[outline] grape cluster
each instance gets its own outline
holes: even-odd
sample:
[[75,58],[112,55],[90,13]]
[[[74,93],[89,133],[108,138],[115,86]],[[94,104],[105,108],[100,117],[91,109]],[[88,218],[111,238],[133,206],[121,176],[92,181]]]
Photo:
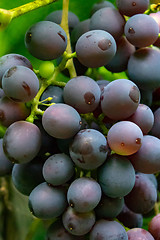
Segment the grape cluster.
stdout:
[[[35,70],[28,59],[18,54],[6,54],[0,58],[0,83],[1,87],[0,108],[0,125],[5,131],[0,140],[0,176],[10,175],[14,186],[22,194],[28,196],[28,206],[34,217],[53,222],[46,231],[46,240],[104,240],[133,240],[137,239],[148,240],[160,240],[160,215],[155,216],[151,221],[147,230],[143,230],[143,216],[152,212],[157,201],[159,188],[158,175],[160,171],[160,108],[152,100],[160,88],[160,52],[158,43],[160,27],[160,12],[151,13],[149,0],[117,0],[115,5],[108,1],[103,1],[93,5],[90,17],[81,22],[74,13],[68,11],[68,30],[71,39],[68,38],[67,33],[61,26],[62,10],[52,12],[42,21],[36,23],[29,28],[25,35],[25,45],[30,54],[41,61],[39,69]],[[73,58],[77,75],[68,79],[65,83],[58,79],[59,73],[68,74],[70,58]],[[108,79],[104,79],[94,72],[99,73],[100,69],[113,73],[126,72],[126,78]],[[70,40],[73,53],[68,53],[67,45]]]

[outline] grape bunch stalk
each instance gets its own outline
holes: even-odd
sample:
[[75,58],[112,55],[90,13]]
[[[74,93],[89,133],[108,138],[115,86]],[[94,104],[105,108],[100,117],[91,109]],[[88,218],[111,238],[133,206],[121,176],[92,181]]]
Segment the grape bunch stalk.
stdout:
[[[64,0],[61,9],[53,10],[55,0],[37,0],[9,10],[0,8],[0,28],[3,33],[15,19],[33,10],[50,5],[50,11],[44,18],[34,22],[24,33],[24,47],[27,55],[9,51],[0,57],[0,196],[2,196],[2,207],[0,206],[0,215],[7,211],[11,214],[15,203],[11,201],[10,184],[13,191],[27,201],[27,213],[32,219],[31,227],[26,236],[19,236],[15,234],[11,239],[22,240],[37,240],[34,236],[43,225],[44,233],[37,239],[42,240],[153,240],[160,240],[160,110],[160,4],[155,1],[143,0],[123,0],[109,1],[101,0],[90,5],[88,18],[80,20],[80,16],[69,10],[69,0]],[[7,225],[3,224],[0,240],[10,240],[7,230]]]

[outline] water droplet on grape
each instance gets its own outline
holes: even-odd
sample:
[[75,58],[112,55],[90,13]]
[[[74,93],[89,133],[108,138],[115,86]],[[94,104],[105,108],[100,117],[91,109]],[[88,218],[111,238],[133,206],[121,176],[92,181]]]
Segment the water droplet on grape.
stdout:
[[128,31],[128,33],[133,34],[135,34],[135,31],[131,26]]

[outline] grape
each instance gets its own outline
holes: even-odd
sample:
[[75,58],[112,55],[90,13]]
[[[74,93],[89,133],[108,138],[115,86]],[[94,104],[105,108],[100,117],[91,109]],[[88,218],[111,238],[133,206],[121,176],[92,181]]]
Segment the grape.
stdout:
[[108,145],[106,139],[103,134],[96,130],[92,129],[85,129],[80,131],[75,135],[75,136],[71,145],[70,146],[70,155],[75,164],[80,168],[90,170],[95,169],[104,163],[106,159],[107,155],[109,151]]
[[154,240],[153,236],[146,230],[141,228],[132,228],[134,229],[130,229],[128,232],[127,230],[128,240],[142,239],[140,240]]
[[157,191],[154,185],[150,179],[144,174],[138,174],[137,172],[136,177],[135,184],[131,192],[126,196],[125,197],[125,203],[130,210],[136,213],[144,214],[147,213],[152,210],[157,199]]
[[118,10],[112,7],[106,7],[100,9],[93,14],[90,20],[90,30],[103,30],[111,34],[116,41],[123,35],[124,29],[125,21],[124,17],[120,14]]
[[[50,85],[43,93],[41,96],[41,100],[42,102],[43,100],[45,104],[56,103],[64,103],[63,94],[63,89],[60,87],[52,85]],[[50,97],[52,98],[51,101],[46,100],[45,102],[44,100],[48,98]],[[44,107],[46,106],[41,105]]]
[[53,223],[52,223],[47,230],[46,239],[47,240],[84,240],[84,238],[82,237],[75,236],[71,234],[64,228],[63,223],[60,222],[62,221],[57,221]]
[[114,72],[121,72],[126,70],[127,68],[128,61],[130,56],[135,52],[135,47],[131,44],[130,43],[126,38],[127,37],[122,36],[117,42],[117,50],[115,55],[109,63],[105,66],[109,71]]
[[160,227],[159,229],[160,223],[160,214],[158,214],[154,216],[149,223],[148,227],[148,231],[149,231],[151,235],[152,233],[152,237],[153,236],[155,240],[158,240],[160,235]]
[[125,15],[130,17],[136,14],[143,13],[148,9],[150,2],[149,0],[135,0],[131,1],[125,0],[117,0],[116,3],[117,7],[119,10],[121,14]]
[[12,170],[12,181],[17,190],[21,193],[25,195],[29,196],[31,192],[36,186],[45,181],[42,174],[42,170],[43,164],[38,162],[33,161],[30,161],[32,162],[21,164],[14,164],[14,166]]
[[146,173],[150,174],[157,173],[160,171],[160,139],[150,135],[144,135],[142,145],[138,152],[130,156],[129,157],[136,171],[143,172],[141,173]]
[[73,46],[75,45],[77,41],[80,37],[82,35],[90,30],[90,19],[86,19],[86,20],[79,22],[73,29],[71,33],[71,42]]
[[76,212],[80,212],[80,213],[92,211],[98,204],[101,198],[101,188],[99,184],[93,179],[92,178],[80,177],[82,178],[78,178],[72,182],[68,189],[67,195],[67,199],[69,204]]
[[160,139],[160,124],[159,120],[160,116],[160,108],[158,107],[154,112],[154,121],[153,126],[151,130],[150,134]]
[[71,159],[66,155],[62,153],[58,153],[60,154],[55,154],[50,156],[45,162],[43,166],[43,174],[45,181],[55,186],[61,185],[65,183],[73,176],[74,172],[74,165]]
[[75,50],[77,55],[78,60],[84,65],[91,68],[104,66],[105,65],[112,59],[116,52],[116,43],[114,39],[111,34],[105,31],[101,30],[92,30],[94,31],[89,31],[83,34],[78,40],[76,44]]
[[[148,14],[158,23],[159,29],[159,34],[160,32],[160,11],[157,12]],[[159,47],[160,47],[160,39],[159,37],[156,41],[156,43],[155,41],[153,45]]]
[[65,194],[64,189],[60,188],[57,188],[47,184],[48,183],[44,182],[40,184],[33,189],[29,196],[29,206],[30,210],[35,217],[42,219],[52,219],[57,217],[61,215],[64,211],[66,207],[67,203]]
[[104,0],[101,1],[96,3],[92,6],[91,11],[91,15],[92,15],[98,10],[102,8],[109,7],[115,8],[115,7],[112,3],[108,1],[102,1]]
[[102,220],[97,221],[93,228],[92,229],[90,233],[89,240],[96,240],[100,239],[113,240],[128,240],[127,234],[123,226],[119,223],[115,221],[109,221],[104,219],[100,219]]
[[102,187],[102,191],[108,196],[112,198],[122,197],[126,195],[131,191],[134,186],[135,182],[135,172],[133,167],[129,160],[126,157],[115,154],[112,154],[107,160],[98,170],[98,181],[101,187]]
[[31,100],[35,97],[38,92],[39,88],[39,81],[36,75],[33,71],[28,68],[24,66],[14,66],[6,71],[3,76],[2,81],[2,87],[6,95],[11,99],[17,102],[27,102]]
[[[54,23],[60,24],[62,19],[62,10],[57,10],[52,12],[44,19],[47,21],[56,22]],[[68,23],[70,31],[71,32],[74,27],[79,23],[79,19],[77,15],[74,13],[70,11],[68,11]]]
[[111,119],[118,120],[122,120],[132,115],[136,110],[138,106],[140,99],[140,92],[138,88],[132,81],[125,79],[118,79],[111,82],[105,87],[101,97],[101,105],[102,111],[105,115]]
[[42,124],[47,133],[52,136],[56,138],[65,139],[72,137],[80,130],[81,124],[81,120],[80,116],[76,110],[72,107],[66,104],[61,103],[57,103],[59,104],[52,105],[46,109],[43,115],[42,120]]
[[10,174],[12,172],[13,164],[6,156],[3,149],[3,139],[0,139],[0,177]]
[[96,109],[99,103],[100,99],[100,89],[97,83],[92,79],[86,76],[80,76],[73,78],[68,81],[64,88],[63,94],[64,102],[69,105],[73,107],[80,113],[87,113],[91,112]]
[[41,145],[41,133],[38,127],[34,124],[29,122],[23,121],[17,121],[10,125],[7,129],[3,138],[3,148],[5,153],[9,159],[10,160],[15,163],[26,163],[32,160],[38,153],[40,149]]
[[63,224],[66,230],[70,233],[77,236],[82,236],[86,234],[90,231],[93,226],[95,222],[95,213],[92,211],[83,213],[79,213],[75,211],[70,207],[69,206],[65,212],[64,212],[62,216]]
[[52,60],[57,58],[61,56],[65,50],[67,45],[67,37],[65,31],[57,24],[53,22],[47,21],[41,21],[31,26],[27,31],[25,37],[25,43],[26,47],[31,54],[35,57],[41,60]]
[[152,44],[157,40],[159,32],[159,27],[157,23],[151,16],[144,14],[137,14],[133,16],[126,22],[125,26],[124,31],[126,37],[129,42],[137,47],[146,47]]
[[110,219],[117,217],[117,216],[121,211],[123,207],[124,203],[124,199],[123,197],[115,198],[111,198],[103,194],[100,202],[95,209],[96,216],[101,219],[101,218]]
[[48,78],[52,76],[54,72],[54,64],[53,63],[49,61],[44,61],[46,62],[42,62],[39,67],[39,72],[41,76],[41,77],[46,78]]
[[152,128],[154,121],[154,116],[152,111],[147,105],[143,104],[139,104],[137,109],[136,109],[135,113],[125,120],[131,121],[137,124],[141,129],[143,133],[144,134],[148,134]]
[[143,134],[141,130],[135,123],[128,121],[121,121],[116,123],[109,129],[107,137],[109,146],[115,153],[122,155],[130,155],[137,152],[140,149],[143,142]]
[[118,220],[126,226],[124,227],[133,228],[141,228],[143,225],[143,215],[141,214],[136,213],[132,211],[124,204],[124,206],[122,210],[118,216],[117,217]]
[[17,102],[13,101],[7,97],[5,96],[0,99],[0,123],[4,126],[8,127],[13,123],[20,120],[24,120],[28,117],[30,113],[30,109],[26,107],[26,105],[25,104],[21,102]]
[[7,70],[10,68],[18,65],[27,67],[31,69],[33,69],[32,65],[29,60],[25,57],[19,54],[5,54],[7,55],[3,55],[0,59],[0,87],[2,87],[2,79],[3,75],[6,71]]
[[[154,90],[159,87],[160,87],[160,77],[159,79],[160,73],[159,63],[160,61],[160,51],[159,49],[151,48],[140,48],[133,54],[131,56],[128,62],[128,73],[130,80],[131,80],[137,84],[137,86],[144,90],[150,90],[148,91]],[[145,67],[148,66],[150,67]]]

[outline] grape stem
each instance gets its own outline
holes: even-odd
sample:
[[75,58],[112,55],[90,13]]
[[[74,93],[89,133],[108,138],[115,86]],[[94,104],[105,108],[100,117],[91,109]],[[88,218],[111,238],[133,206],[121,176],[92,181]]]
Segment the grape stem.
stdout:
[[8,26],[12,19],[16,18],[22,15],[31,11],[39,8],[50,4],[57,1],[58,0],[35,0],[35,1],[28,3],[12,9],[8,10],[4,9],[0,9],[0,29],[4,29]]

